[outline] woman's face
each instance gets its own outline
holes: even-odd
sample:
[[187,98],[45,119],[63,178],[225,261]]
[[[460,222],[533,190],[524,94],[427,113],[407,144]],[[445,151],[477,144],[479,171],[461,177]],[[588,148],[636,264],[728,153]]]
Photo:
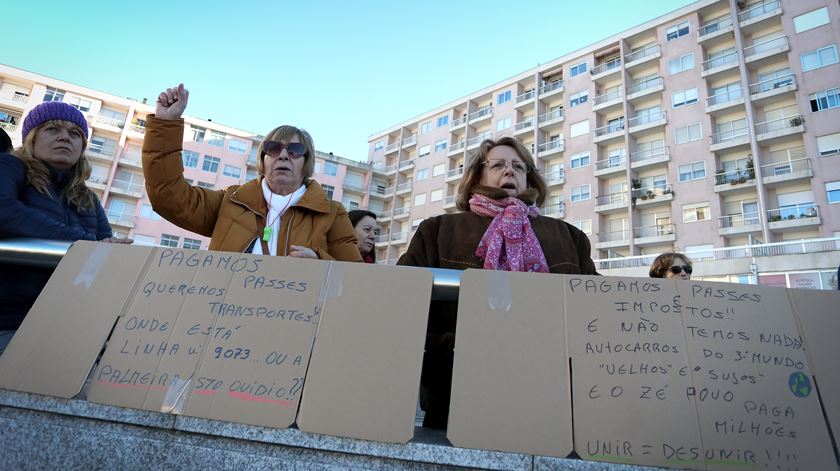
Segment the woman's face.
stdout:
[[293,144],[301,144],[299,136],[295,135],[287,141],[283,140],[279,141],[284,147],[279,152],[272,148],[270,154],[268,149],[264,149],[267,153],[263,156],[264,160],[264,175],[270,188],[274,193],[286,195],[298,189],[303,182],[303,169],[306,158],[305,155],[291,155],[286,146]]
[[83,130],[75,124],[65,121],[50,121],[35,130],[33,146],[34,157],[50,164],[58,170],[70,170],[80,159],[85,139]]
[[680,267],[681,269],[679,273],[675,273],[669,268],[665,273],[665,278],[669,279],[690,280],[691,274],[686,271],[684,267],[688,267],[688,263],[680,257],[675,257],[670,267]]
[[376,223],[375,219],[369,216],[364,216],[356,225],[354,228],[360,253],[364,255],[369,253],[374,249],[376,234]]
[[500,188],[506,191],[509,196],[515,197],[527,188],[527,176],[528,170],[527,166],[517,154],[513,148],[505,145],[493,147],[488,153],[486,161],[482,163],[482,172],[479,184],[486,186]]

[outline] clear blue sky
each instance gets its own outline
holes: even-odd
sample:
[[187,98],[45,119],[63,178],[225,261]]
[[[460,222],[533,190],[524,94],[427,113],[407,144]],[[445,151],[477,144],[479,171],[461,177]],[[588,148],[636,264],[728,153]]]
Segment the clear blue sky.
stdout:
[[192,91],[188,114],[261,134],[280,124],[293,124],[311,131],[318,149],[357,160],[366,160],[369,135],[543,63],[691,3],[687,0],[509,1],[320,1],[294,2],[272,1],[112,1],[16,0],[3,3],[4,37],[0,62],[119,96],[154,99],[161,89],[182,82]]

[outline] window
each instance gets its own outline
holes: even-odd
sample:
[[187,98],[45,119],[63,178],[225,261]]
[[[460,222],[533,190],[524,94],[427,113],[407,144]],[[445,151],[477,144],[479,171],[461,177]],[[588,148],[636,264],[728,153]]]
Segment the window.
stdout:
[[153,207],[149,204],[144,204],[141,206],[140,217],[147,219],[156,220],[160,220],[161,216],[154,212]]
[[330,185],[323,184],[321,185],[324,190],[326,194],[328,199],[332,200],[334,192],[334,186]]
[[419,219],[413,219],[411,225],[411,229],[414,230],[422,223],[423,219],[421,218]]
[[584,120],[586,121],[582,121],[575,123],[571,124],[570,129],[570,136],[573,137],[584,135],[589,133],[589,120]]
[[161,234],[160,243],[161,246],[170,247],[178,247],[179,237],[177,236],[166,234]]
[[116,148],[116,140],[111,139],[95,135],[91,137],[90,143],[87,148],[87,151],[90,152],[109,156],[113,156]]
[[441,189],[436,189],[438,190],[433,190],[430,194],[430,202],[435,202],[439,201],[443,199],[443,190]]
[[826,24],[830,22],[827,8],[825,7],[797,16],[793,18],[795,31],[797,33],[801,33],[808,30],[813,29]]
[[220,160],[219,158],[208,155],[205,155],[202,165],[202,170],[208,172],[217,173],[218,171]]
[[246,181],[249,181],[254,179],[258,177],[259,176],[256,170],[252,169],[247,169],[246,172]]
[[382,150],[384,147],[384,141],[382,140],[378,140],[380,141],[376,141],[374,145],[374,152]]
[[694,53],[688,53],[677,58],[669,60],[669,70],[671,75],[679,73],[694,68]]
[[511,100],[512,92],[509,90],[498,94],[497,99],[497,104],[501,105],[501,104],[505,103],[510,100]]
[[211,183],[199,181],[196,186],[207,189],[213,189],[214,185]]
[[86,112],[90,111],[91,105],[91,101],[84,100],[78,97],[71,97],[66,100],[66,103],[82,112]]
[[183,248],[186,249],[196,249],[196,250],[201,248],[201,241],[196,239],[186,238],[185,236],[183,243]]
[[424,134],[430,131],[432,124],[430,120],[429,122],[425,122],[421,124],[420,130],[420,134]]
[[591,235],[591,219],[585,219],[587,220],[582,220],[571,222],[571,224],[579,229],[587,235]]
[[573,155],[570,158],[570,168],[574,169],[575,168],[579,168],[584,166],[588,166],[590,163],[590,152],[584,152],[579,154]]
[[336,176],[338,172],[338,166],[335,162],[325,161],[324,164],[324,174],[328,176]]
[[711,217],[709,202],[702,202],[700,203],[686,204],[682,206],[683,222],[686,223],[709,220]]
[[[100,108],[99,116],[112,120],[121,122],[125,122],[126,117],[124,112],[106,108]],[[142,125],[145,126],[145,120],[137,119],[138,123],[141,121],[143,122]]]
[[321,162],[316,160],[315,164],[314,165],[314,173],[318,174],[321,173],[322,165],[322,163]]
[[810,107],[812,112],[822,111],[834,108],[840,106],[840,88],[835,88],[815,93],[809,95],[809,99]]
[[446,171],[446,165],[444,164],[438,164],[433,167],[433,175],[434,177],[442,175],[447,172]]
[[229,142],[228,147],[231,151],[242,154],[247,154],[247,144],[246,142],[234,139],[231,139]]
[[501,131],[510,127],[511,125],[511,117],[506,117],[496,122],[498,123],[497,124],[497,131]]
[[235,178],[239,179],[241,176],[241,168],[233,165],[225,164],[224,166],[223,175],[226,176]]
[[585,184],[571,188],[571,196],[570,201],[573,202],[589,200],[591,196],[591,187],[589,184]]
[[435,142],[435,150],[436,152],[444,150],[447,148],[447,141],[446,139],[442,139]]
[[190,130],[188,135],[190,136],[190,140],[197,142],[203,142],[205,137],[206,129],[201,127],[190,125]]
[[588,90],[583,90],[570,96],[570,101],[569,106],[574,107],[584,103],[588,100]]
[[583,73],[587,71],[587,62],[583,62],[578,64],[571,67],[570,71],[570,75],[573,77]]
[[426,169],[421,169],[416,172],[416,181],[422,181],[428,178],[428,170]]
[[698,102],[698,96],[697,87],[691,89],[681,90],[672,94],[672,107],[675,108],[694,103]]
[[449,117],[448,115],[444,115],[437,118],[437,127],[442,127],[448,124],[449,122]]
[[671,41],[679,38],[688,34],[690,30],[690,26],[688,21],[686,21],[674,26],[670,27],[666,30],[666,40]]
[[695,123],[682,128],[676,128],[676,143],[681,144],[689,142],[698,140],[702,138],[702,128],[700,123]]
[[426,202],[426,193],[421,193],[423,194],[419,194],[415,195],[414,202],[414,206],[420,206],[425,204]]
[[62,102],[64,98],[66,91],[62,90],[51,87],[46,87],[46,92],[43,101],[45,102],[49,102],[53,101]]
[[832,45],[824,47],[808,53],[800,55],[803,73],[805,72],[833,64],[838,62],[837,46],[832,44]]
[[824,157],[834,155],[840,155],[840,132],[828,135],[817,137],[817,141],[820,157]]
[[186,150],[182,150],[182,156],[183,166],[186,168],[196,168],[198,163],[199,155],[197,152]]
[[679,166],[679,181],[682,182],[702,179],[706,178],[705,161],[699,161],[689,164]]
[[426,157],[426,156],[430,155],[431,151],[431,145],[423,145],[425,146],[421,146],[418,150],[418,158]]
[[146,246],[153,246],[157,245],[155,237],[136,233],[133,236],[134,241],[133,245]]
[[210,138],[207,143],[214,146],[220,147],[224,147],[224,142],[226,138],[226,133],[215,130],[210,130]]
[[840,204],[840,181],[834,181],[825,183],[825,187],[827,195],[827,199],[829,204]]

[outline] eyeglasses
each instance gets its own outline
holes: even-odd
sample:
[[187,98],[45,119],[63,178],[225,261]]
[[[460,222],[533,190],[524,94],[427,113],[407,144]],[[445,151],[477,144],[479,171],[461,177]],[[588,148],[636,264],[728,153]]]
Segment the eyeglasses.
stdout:
[[683,271],[688,275],[692,274],[693,270],[691,266],[683,265],[674,265],[676,266],[672,266],[668,269],[674,274],[678,274]]
[[265,141],[263,144],[263,152],[268,155],[274,157],[279,157],[284,149],[286,150],[290,158],[298,158],[304,156],[306,153],[306,149],[303,143],[292,143],[284,144],[278,141]]
[[529,172],[529,168],[522,161],[512,161],[512,162],[502,159],[489,159],[481,163],[489,168],[489,170],[498,173],[502,173],[509,167],[517,174],[526,174]]

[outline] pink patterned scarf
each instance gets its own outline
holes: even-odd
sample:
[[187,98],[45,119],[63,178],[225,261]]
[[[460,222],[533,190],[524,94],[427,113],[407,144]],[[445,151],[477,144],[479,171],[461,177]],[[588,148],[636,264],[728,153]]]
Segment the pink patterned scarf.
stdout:
[[494,218],[482,238],[476,251],[476,255],[484,260],[483,268],[495,270],[548,273],[548,269],[544,254],[529,221],[529,217],[536,218],[539,213],[538,208],[513,197],[494,199],[474,192],[469,201],[471,211],[479,215]]

